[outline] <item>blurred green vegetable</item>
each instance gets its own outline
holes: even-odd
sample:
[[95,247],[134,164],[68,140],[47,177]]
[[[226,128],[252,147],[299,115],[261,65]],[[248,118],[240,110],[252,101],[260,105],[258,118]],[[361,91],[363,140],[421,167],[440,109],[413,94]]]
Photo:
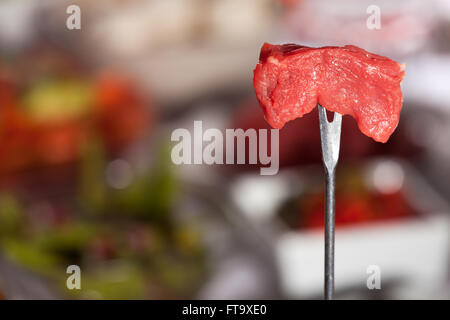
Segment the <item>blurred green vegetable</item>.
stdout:
[[32,270],[43,274],[50,277],[58,273],[61,261],[60,257],[41,248],[37,243],[31,242],[27,239],[23,240],[14,239],[3,241],[3,248],[8,257],[13,261]]
[[38,82],[31,87],[26,93],[24,97],[24,104],[28,113],[32,119],[39,122],[46,121],[62,121],[79,117],[88,113],[93,102],[93,90],[90,84],[79,79],[46,79]]
[[174,173],[170,156],[170,151],[166,145],[160,148],[159,156],[153,168],[146,174],[136,179],[128,188],[121,190],[116,190],[111,198],[113,200],[110,204],[112,209],[118,212],[125,213],[149,220],[159,221],[167,224],[168,214],[175,202],[178,189],[178,185]]
[[[105,178],[106,156],[100,140],[92,139],[86,144],[80,164],[79,192],[75,201],[71,200],[63,206],[62,212],[57,210],[61,204],[52,207],[52,202],[47,199],[50,214],[65,214],[64,218],[59,219],[50,215],[48,223],[30,215],[37,214],[26,207],[11,194],[0,194],[0,229],[4,253],[14,261],[53,280],[69,297],[76,298],[126,299],[157,298],[190,298],[205,275],[206,270],[204,249],[199,230],[185,222],[177,221],[172,214],[172,208],[177,199],[178,186],[170,158],[170,150],[165,147],[160,148],[156,161],[148,172],[138,177],[125,189],[114,189],[107,186]],[[78,291],[68,290],[65,286],[67,276],[66,267],[73,264],[79,265],[82,273],[82,289]]]
[[98,213],[104,210],[107,203],[107,194],[106,185],[104,179],[104,170],[106,163],[106,156],[100,139],[93,138],[84,145],[81,161],[79,167],[80,172],[79,177],[79,198],[80,206],[82,209],[91,213]]
[[8,194],[0,194],[0,236],[1,238],[15,234],[19,231],[23,209],[19,203],[12,195]]

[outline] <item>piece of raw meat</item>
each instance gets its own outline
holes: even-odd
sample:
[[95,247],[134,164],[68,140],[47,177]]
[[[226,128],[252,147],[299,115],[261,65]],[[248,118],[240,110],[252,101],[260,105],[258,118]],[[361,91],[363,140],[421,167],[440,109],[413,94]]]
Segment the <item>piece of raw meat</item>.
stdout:
[[266,120],[274,128],[282,128],[286,122],[302,116],[315,108],[318,103],[330,111],[353,116],[356,120],[361,131],[368,136],[379,142],[386,142],[397,126],[403,101],[400,85],[404,75],[404,66],[388,58],[370,53],[360,48],[353,46],[312,48],[293,44],[275,45],[265,43],[261,49],[260,60],[254,71],[254,86],[257,98],[264,111]]

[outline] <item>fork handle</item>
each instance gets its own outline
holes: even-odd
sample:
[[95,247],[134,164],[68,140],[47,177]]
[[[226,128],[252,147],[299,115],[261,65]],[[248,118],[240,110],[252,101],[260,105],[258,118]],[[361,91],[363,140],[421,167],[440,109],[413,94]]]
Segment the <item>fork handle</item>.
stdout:
[[334,297],[334,273],[335,241],[335,169],[330,172],[326,169],[325,190],[325,254],[325,262],[324,266],[325,272],[324,277],[324,298],[331,301]]

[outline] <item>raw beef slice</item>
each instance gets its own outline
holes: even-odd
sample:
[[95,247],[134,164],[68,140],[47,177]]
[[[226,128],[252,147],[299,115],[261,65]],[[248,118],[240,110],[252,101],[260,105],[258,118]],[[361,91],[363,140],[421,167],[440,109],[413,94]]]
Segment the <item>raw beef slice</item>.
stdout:
[[278,129],[283,127],[285,123],[310,112],[318,103],[330,111],[353,116],[356,120],[361,131],[368,136],[379,142],[386,142],[397,126],[403,101],[400,85],[404,75],[404,66],[388,58],[373,54],[354,46],[312,48],[293,44],[275,45],[265,43],[261,49],[260,60],[254,71],[254,86],[257,97],[264,111],[266,119],[271,126]]

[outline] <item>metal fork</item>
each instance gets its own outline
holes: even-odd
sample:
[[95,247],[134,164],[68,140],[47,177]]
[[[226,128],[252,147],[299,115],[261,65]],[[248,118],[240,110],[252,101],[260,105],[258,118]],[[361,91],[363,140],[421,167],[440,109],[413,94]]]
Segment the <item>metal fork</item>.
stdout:
[[334,266],[335,210],[335,171],[339,156],[342,116],[338,113],[334,112],[334,117],[332,122],[328,122],[326,109],[318,104],[322,153],[323,163],[324,163],[326,179],[325,180],[325,260],[324,291],[324,298],[331,301],[334,297]]

